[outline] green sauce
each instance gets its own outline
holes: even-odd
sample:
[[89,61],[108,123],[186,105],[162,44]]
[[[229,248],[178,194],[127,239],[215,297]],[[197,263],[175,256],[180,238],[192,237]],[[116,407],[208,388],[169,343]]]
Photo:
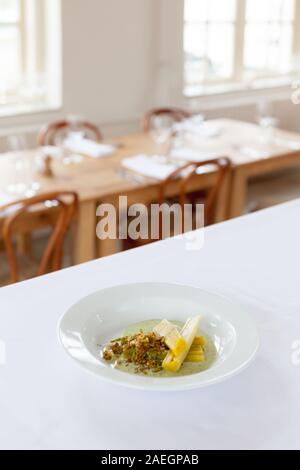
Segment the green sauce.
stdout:
[[[154,377],[168,378],[171,377],[185,376],[197,374],[210,368],[217,356],[217,351],[212,339],[203,332],[204,331],[199,330],[197,335],[205,337],[206,341],[205,350],[205,362],[199,363],[183,363],[181,369],[176,373],[166,371],[162,371],[157,373],[151,372],[147,373],[147,376]],[[154,327],[159,324],[162,320],[150,320],[135,324],[127,328],[122,334],[122,336],[127,336],[135,334],[142,330],[146,334],[153,331]],[[134,365],[117,364],[114,367],[119,370],[128,373],[136,375],[141,375],[145,376],[145,374],[138,374]],[[181,328],[184,326],[181,322],[172,321],[170,322]]]

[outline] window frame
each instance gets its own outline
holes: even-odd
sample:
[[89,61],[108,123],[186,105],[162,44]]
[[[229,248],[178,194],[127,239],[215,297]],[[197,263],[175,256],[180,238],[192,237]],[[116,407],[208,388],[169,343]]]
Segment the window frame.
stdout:
[[[234,27],[233,66],[231,76],[227,78],[199,80],[199,82],[194,84],[186,82],[185,73],[186,64],[185,55],[183,52],[183,68],[184,72],[183,89],[183,94],[188,97],[205,95],[248,90],[253,90],[285,86],[290,83],[293,78],[299,78],[299,73],[292,69],[288,72],[284,73],[260,74],[249,83],[244,76],[245,69],[244,65],[245,49],[246,14],[247,0],[236,0],[236,11],[235,20],[233,23]],[[294,14],[292,24],[293,29],[292,46],[291,54],[295,57],[300,57],[300,2],[295,0],[294,5]],[[185,21],[185,4],[183,10],[183,36],[184,38],[186,24],[192,23]]]
[[[58,79],[56,83],[50,81],[48,77],[49,73],[49,65],[46,58],[46,49],[49,48],[49,27],[46,20],[49,8],[54,9],[58,17],[57,22],[61,27],[61,0],[23,0],[19,0],[20,15],[18,21],[6,22],[0,22],[0,27],[11,26],[16,26],[19,31],[19,45],[21,80],[15,88],[8,84],[6,95],[6,102],[0,104],[0,118],[5,117],[51,110],[59,110],[62,106],[62,82],[61,69],[62,65],[61,54],[61,36],[60,39],[59,51],[57,48],[57,58],[56,63],[59,68]],[[35,93],[28,97],[24,96],[24,99],[20,99],[20,88],[22,84],[22,79],[26,80],[29,84],[33,83],[33,77],[37,80],[39,76],[44,77],[43,85],[45,89],[45,93],[41,93],[37,88]]]
[[[25,63],[24,56],[24,21],[24,0],[17,0],[19,5],[19,16],[18,20],[14,21],[1,21],[0,19],[0,31],[3,27],[3,29],[10,27],[15,27],[18,31],[19,40],[19,44],[20,64],[20,70],[23,74],[24,72],[24,61]],[[12,88],[7,91],[13,91],[13,89]]]
[[[26,11],[26,2],[30,2],[32,7],[34,7],[34,9],[38,8],[40,15],[34,21],[41,21],[41,18],[44,13],[44,3],[42,0],[38,5],[37,0],[17,0],[19,5],[19,19],[16,21],[6,21],[0,22],[0,29],[7,27],[13,27],[17,28],[18,32],[19,40],[19,50],[20,70],[22,75],[26,76],[29,68],[28,63],[28,46],[29,38],[28,29],[26,26],[28,19],[28,15]],[[34,55],[34,63],[37,59],[36,54],[32,54]],[[38,43],[44,38],[38,37]],[[13,91],[12,87],[9,91]],[[17,88],[15,92],[17,95]],[[30,32],[33,34],[33,31]]]

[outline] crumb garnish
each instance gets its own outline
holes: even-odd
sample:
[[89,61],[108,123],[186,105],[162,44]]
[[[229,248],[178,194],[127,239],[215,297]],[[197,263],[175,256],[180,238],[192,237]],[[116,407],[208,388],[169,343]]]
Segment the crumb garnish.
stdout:
[[158,372],[162,371],[162,364],[169,351],[169,349],[165,343],[165,339],[152,332],[146,334],[142,330],[138,333],[130,336],[126,336],[111,341],[103,350],[103,359],[109,362],[115,361],[118,364],[122,364],[127,365],[131,364],[135,366],[136,373],[146,374],[150,372],[158,373]]

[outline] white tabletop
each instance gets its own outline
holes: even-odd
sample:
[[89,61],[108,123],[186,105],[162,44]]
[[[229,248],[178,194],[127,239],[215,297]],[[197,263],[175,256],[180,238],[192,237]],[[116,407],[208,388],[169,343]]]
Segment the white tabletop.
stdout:
[[[300,448],[300,366],[292,363],[292,346],[300,337],[300,200],[210,228],[206,232],[205,246],[200,252],[186,251],[184,242],[174,239],[83,265],[48,276],[0,290],[0,338],[6,344],[6,364],[0,367],[0,449],[207,449]],[[82,297],[100,288],[136,281],[162,281],[190,284],[246,302],[252,306],[253,317],[258,323],[262,344],[256,360],[245,372],[227,382],[205,389],[185,393],[165,394],[140,392],[103,383],[98,377],[87,373],[67,356],[58,342],[56,329],[59,318],[68,307]]]

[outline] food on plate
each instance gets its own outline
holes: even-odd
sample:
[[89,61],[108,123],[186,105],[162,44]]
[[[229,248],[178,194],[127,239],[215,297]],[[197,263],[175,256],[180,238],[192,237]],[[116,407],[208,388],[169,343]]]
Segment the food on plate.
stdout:
[[165,320],[153,320],[134,325],[117,338],[112,340],[101,349],[102,358],[113,367],[124,372],[155,377],[165,377],[194,374],[208,369],[216,358],[216,349],[212,340],[203,332],[199,328],[201,318],[198,316],[187,320],[186,324]]
[[163,369],[177,373],[188,354],[190,350],[197,333],[199,326],[200,320],[200,316],[199,316],[192,319],[188,319],[182,330],[180,331],[180,335],[183,339],[185,343],[184,349],[178,354],[171,350],[169,352],[164,360],[162,365]]
[[108,361],[115,359],[130,364],[135,364],[137,372],[147,372],[149,369],[155,372],[161,370],[162,363],[169,350],[163,338],[158,336],[153,332],[146,334],[142,332],[129,336],[125,336],[110,343],[103,352],[103,358]]
[[204,349],[206,342],[204,337],[196,337],[186,357],[185,361],[188,362],[204,362],[205,360],[205,356]]
[[178,330],[176,326],[171,323],[167,320],[164,320],[158,324],[153,330],[154,333],[160,337],[163,337],[165,343],[169,349],[174,355],[178,355],[182,353],[186,349],[187,345],[185,340]]

